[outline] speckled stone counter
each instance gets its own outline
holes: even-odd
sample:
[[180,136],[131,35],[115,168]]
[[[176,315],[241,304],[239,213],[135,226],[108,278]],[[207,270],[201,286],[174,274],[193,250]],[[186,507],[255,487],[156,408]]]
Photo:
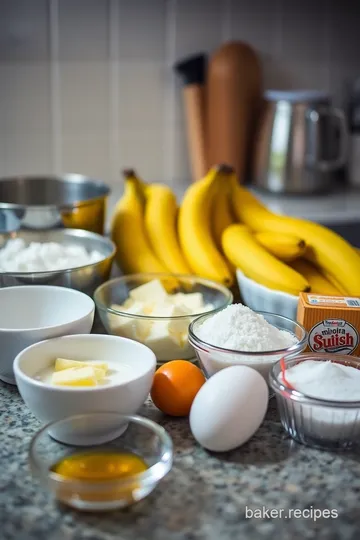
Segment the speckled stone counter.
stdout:
[[[148,402],[139,413],[158,422],[166,428],[173,439],[175,454],[173,469],[148,498],[129,509],[106,514],[91,514],[79,513],[58,504],[32,479],[28,469],[27,456],[30,439],[40,426],[22,402],[16,388],[0,382],[0,540],[153,540],[248,540],[276,539],[358,540],[360,536],[360,453],[327,453],[297,445],[284,435],[277,416],[275,402],[271,401],[265,422],[253,439],[241,448],[225,455],[210,454],[198,446],[191,437],[187,419],[167,419]],[[251,509],[284,509],[285,514],[290,509],[336,509],[339,518],[321,518],[314,522],[311,518],[291,517],[255,519],[246,517],[246,506]]]

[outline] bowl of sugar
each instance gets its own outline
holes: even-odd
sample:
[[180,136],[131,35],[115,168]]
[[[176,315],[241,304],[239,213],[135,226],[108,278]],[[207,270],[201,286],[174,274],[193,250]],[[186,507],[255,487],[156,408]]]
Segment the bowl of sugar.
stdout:
[[270,313],[253,311],[248,307],[241,304],[233,304],[215,313],[202,315],[191,323],[189,329],[189,341],[195,349],[198,359],[206,376],[210,377],[222,369],[235,365],[245,365],[251,367],[260,373],[265,379],[267,383],[270,369],[276,362],[282,358],[296,355],[305,349],[307,336],[305,329],[298,323],[286,317]]
[[345,450],[360,444],[360,358],[340,354],[312,353],[299,355],[294,358],[289,358],[282,362],[277,362],[270,371],[270,385],[275,393],[282,425],[286,432],[297,442],[310,446],[327,450]]
[[96,288],[109,278],[116,249],[112,241],[98,234],[79,229],[57,229],[43,231],[21,230],[8,234],[0,234],[0,287],[8,287],[22,285],[50,285],[66,287],[82,291],[91,296]]

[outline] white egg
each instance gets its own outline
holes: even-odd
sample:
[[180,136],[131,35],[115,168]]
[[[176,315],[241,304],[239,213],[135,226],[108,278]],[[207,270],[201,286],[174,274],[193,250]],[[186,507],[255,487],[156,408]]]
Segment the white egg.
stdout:
[[250,439],[260,426],[267,411],[269,394],[267,385],[263,377],[255,370],[247,366],[234,366],[223,369],[212,376],[201,388],[197,394],[191,408],[190,415],[190,427],[193,435],[197,442],[205,448],[211,451],[228,451],[240,446]]

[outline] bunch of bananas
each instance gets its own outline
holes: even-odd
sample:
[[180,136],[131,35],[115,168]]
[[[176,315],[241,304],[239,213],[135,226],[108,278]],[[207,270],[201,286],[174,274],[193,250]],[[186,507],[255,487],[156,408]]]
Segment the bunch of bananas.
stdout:
[[132,170],[124,171],[125,185],[124,193],[115,210],[112,222],[112,237],[117,247],[117,261],[124,273],[149,272],[168,272],[176,274],[193,274],[214,280],[228,286],[233,285],[235,269],[239,268],[248,277],[270,288],[297,295],[302,291],[333,295],[360,295],[360,253],[340,236],[323,226],[301,219],[278,215],[268,210],[244,187],[240,186],[232,169],[224,164],[211,168],[205,177],[188,187],[179,209],[174,192],[165,184],[144,184]]
[[233,211],[239,223],[232,225],[225,230],[222,237],[223,250],[228,259],[239,268],[250,278],[270,288],[296,295],[301,291],[309,291],[319,294],[359,296],[360,292],[360,252],[337,234],[324,226],[303,219],[277,215],[270,211],[245,188],[238,184],[236,177],[231,175],[231,198]]
[[214,232],[211,223],[218,197],[222,194],[222,180],[232,172],[227,166],[212,167],[204,178],[189,187],[179,209],[174,194],[168,186],[163,184],[146,184],[139,179],[133,170],[124,171],[125,186],[123,195],[116,206],[111,225],[112,238],[117,247],[117,262],[124,273],[151,272],[168,272],[176,274],[193,274],[214,280],[229,286],[233,283],[234,272],[219,249],[222,231],[232,220],[225,218],[225,208],[214,222]]

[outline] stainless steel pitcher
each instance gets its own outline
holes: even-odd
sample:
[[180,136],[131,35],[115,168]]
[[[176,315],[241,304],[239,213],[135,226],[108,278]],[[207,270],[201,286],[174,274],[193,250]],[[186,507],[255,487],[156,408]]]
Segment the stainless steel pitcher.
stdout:
[[331,106],[328,94],[313,91],[293,92],[270,91],[265,94],[264,104],[255,141],[252,175],[252,182],[255,186],[276,193],[309,193],[327,190],[333,185],[336,174],[345,164],[347,156],[348,138],[345,117],[342,111]]

